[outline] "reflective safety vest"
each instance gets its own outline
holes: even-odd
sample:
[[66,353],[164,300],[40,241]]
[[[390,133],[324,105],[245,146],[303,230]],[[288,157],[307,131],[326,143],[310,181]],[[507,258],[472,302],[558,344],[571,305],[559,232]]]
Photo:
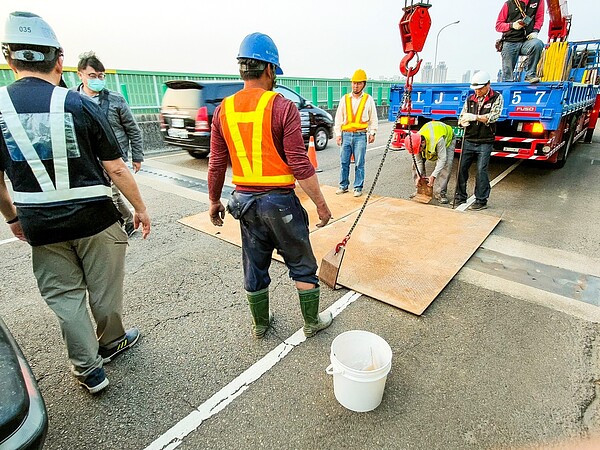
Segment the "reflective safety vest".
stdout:
[[290,168],[281,157],[273,141],[271,125],[273,103],[277,93],[260,89],[247,89],[239,92],[223,100],[220,115],[223,136],[227,144],[232,164],[232,181],[235,185],[252,186],[286,186],[294,184],[296,180]]
[[[27,163],[38,185],[33,189],[24,190],[24,183],[13,182],[13,200],[16,205],[37,205],[106,197],[111,198],[111,188],[103,183],[81,186],[73,186],[69,177],[69,157],[80,157],[73,120],[71,113],[65,113],[65,105],[68,89],[56,86],[52,93],[49,113],[17,113],[8,93],[7,86],[0,89],[0,110],[4,124],[2,131],[9,154],[13,161],[23,161]],[[51,160],[55,172],[53,181],[42,160]],[[36,136],[35,145],[29,136]],[[32,179],[29,187],[34,183]]]
[[418,132],[425,138],[426,144],[425,151],[424,149],[421,153],[422,158],[432,161],[437,160],[437,152],[436,147],[440,139],[444,138],[446,148],[448,148],[454,138],[454,133],[452,127],[442,122],[436,121],[431,121],[424,125]]
[[363,122],[362,118],[365,106],[369,96],[368,94],[364,93],[360,101],[356,112],[353,111],[352,104],[352,94],[347,94],[345,99],[346,109],[346,123],[341,126],[341,130],[349,132],[360,131],[365,131],[368,127],[368,122]]

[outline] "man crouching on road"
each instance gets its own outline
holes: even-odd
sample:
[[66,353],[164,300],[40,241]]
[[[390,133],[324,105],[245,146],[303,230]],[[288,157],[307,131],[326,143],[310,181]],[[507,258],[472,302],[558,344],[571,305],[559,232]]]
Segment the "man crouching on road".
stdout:
[[232,216],[240,221],[245,291],[253,320],[252,332],[255,338],[262,339],[273,320],[269,308],[269,269],[274,248],[281,255],[298,290],[304,323],[304,334],[309,338],[332,323],[332,313],[319,313],[320,288],[318,282],[316,260],[309,240],[308,217],[294,191],[296,180],[317,207],[320,222],[317,226],[325,226],[331,218],[331,213],[321,191],[315,170],[309,160],[302,137],[299,112],[293,102],[274,92],[276,74],[283,74],[279,64],[278,50],[269,36],[261,33],[252,33],[241,42],[238,58],[240,75],[244,82],[244,89],[224,100],[214,113],[211,134],[211,154],[208,171],[210,207],[209,212],[212,223],[222,227],[225,209],[220,200],[229,159],[231,160],[235,190],[226,208]]
[[[91,393],[101,392],[109,383],[102,366],[137,342],[140,334],[136,327],[125,331],[122,320],[124,265],[128,237],[119,222],[120,215],[112,201],[109,176],[135,208],[134,227],[141,225],[144,239],[150,232],[150,218],[133,177],[122,160],[119,146],[106,118],[94,102],[59,85],[63,67],[63,52],[51,27],[39,16],[26,12],[13,12],[8,16],[1,50],[18,81],[0,89],[0,210],[14,235],[32,246],[33,269],[42,297],[57,316],[75,377]],[[12,200],[4,180],[5,171],[12,183]],[[96,330],[85,307],[88,296],[90,308],[96,322]]]

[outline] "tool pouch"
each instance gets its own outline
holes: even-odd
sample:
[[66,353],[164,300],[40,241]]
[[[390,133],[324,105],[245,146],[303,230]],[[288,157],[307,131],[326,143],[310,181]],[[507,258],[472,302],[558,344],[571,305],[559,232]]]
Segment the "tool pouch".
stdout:
[[256,200],[256,196],[252,194],[246,193],[242,193],[234,191],[231,195],[227,205],[227,210],[235,219],[239,220],[248,210]]

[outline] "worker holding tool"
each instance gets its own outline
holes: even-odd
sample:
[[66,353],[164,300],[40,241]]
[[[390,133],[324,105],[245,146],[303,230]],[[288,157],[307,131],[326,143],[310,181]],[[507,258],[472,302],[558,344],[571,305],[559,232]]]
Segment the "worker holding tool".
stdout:
[[414,155],[415,160],[412,168],[414,183],[417,187],[421,177],[425,172],[425,161],[435,161],[435,168],[429,177],[427,177],[427,185],[433,188],[433,194],[440,204],[448,204],[447,192],[447,188],[454,158],[455,142],[454,133],[452,127],[440,121],[431,121],[422,126],[418,133],[413,132],[405,138],[405,147],[410,153]]
[[378,119],[376,106],[373,97],[364,92],[367,81],[367,76],[365,70],[357,69],[351,79],[353,93],[344,95],[339,102],[335,117],[334,128],[337,145],[341,147],[340,159],[341,165],[339,188],[335,194],[342,194],[348,192],[349,184],[349,176],[351,157],[354,156],[355,166],[354,197],[361,197],[363,188],[365,175],[365,162],[367,141],[370,144],[374,142],[378,126]]
[[245,86],[242,90],[224,100],[214,113],[211,136],[211,155],[208,168],[209,210],[210,219],[215,226],[222,226],[226,210],[220,200],[229,160],[233,174],[232,181],[236,186],[226,208],[232,216],[240,221],[244,278],[244,286],[253,321],[252,334],[259,339],[264,336],[273,319],[269,306],[269,271],[273,250],[277,250],[283,258],[298,291],[304,323],[303,332],[308,338],[332,324],[332,312],[319,313],[320,288],[318,282],[316,261],[309,239],[308,216],[294,191],[296,181],[316,205],[321,227],[326,225],[331,218],[331,213],[322,193],[315,170],[308,157],[302,136],[299,112],[294,103],[273,91],[277,74],[282,74],[277,48],[270,37],[261,33],[254,33],[244,37],[238,54],[239,72]]
[[459,125],[465,128],[465,131],[461,153],[455,199],[455,204],[459,205],[467,201],[467,183],[471,164],[475,161],[477,162],[477,176],[475,186],[475,193],[476,201],[467,209],[474,210],[481,210],[487,208],[487,203],[491,190],[488,171],[488,166],[494,144],[496,131],[496,122],[500,116],[503,106],[503,98],[501,93],[492,90],[490,84],[490,76],[488,72],[480,71],[474,74],[471,80],[471,88],[475,90],[474,94],[468,97],[459,116]]
[[537,75],[537,67],[545,44],[538,38],[538,34],[542,27],[544,19],[544,0],[507,0],[499,13],[496,24],[496,31],[502,33],[502,47],[501,51],[502,63],[502,81],[516,81],[513,75],[519,56],[523,55],[527,56],[526,65],[525,82],[536,83],[541,80]]

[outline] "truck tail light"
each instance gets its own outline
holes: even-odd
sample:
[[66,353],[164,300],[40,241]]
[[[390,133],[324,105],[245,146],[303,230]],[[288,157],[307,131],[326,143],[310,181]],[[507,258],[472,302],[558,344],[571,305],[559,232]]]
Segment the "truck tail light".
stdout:
[[398,121],[399,124],[403,127],[409,126],[413,126],[418,124],[417,118],[415,117],[405,116],[401,116]]
[[544,133],[545,129],[542,123],[538,122],[523,122],[518,125],[518,131],[535,134],[539,134]]
[[164,117],[162,113],[159,113],[159,118],[160,130],[162,131],[166,130],[167,127],[165,121]]
[[195,124],[195,131],[199,131],[206,132],[210,131],[208,121],[208,111],[206,105],[198,109]]

